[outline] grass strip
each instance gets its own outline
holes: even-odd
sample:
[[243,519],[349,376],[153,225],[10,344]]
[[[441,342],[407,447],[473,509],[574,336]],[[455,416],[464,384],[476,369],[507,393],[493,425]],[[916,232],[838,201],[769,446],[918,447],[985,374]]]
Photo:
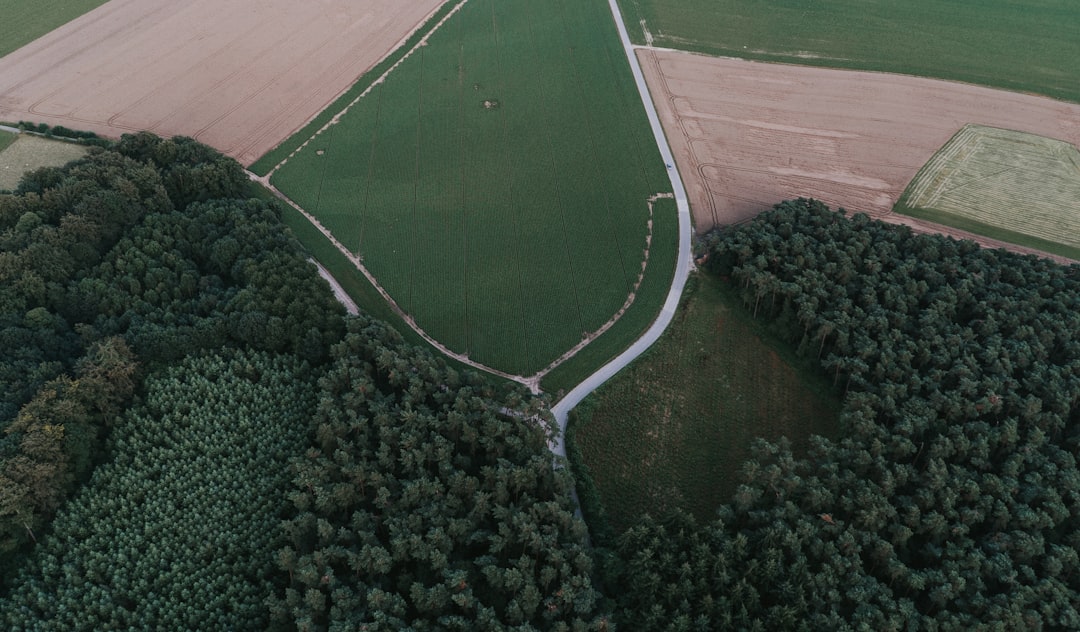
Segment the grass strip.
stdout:
[[1045,252],[1073,259],[1080,260],[1080,248],[1066,245],[983,223],[967,218],[933,209],[917,208],[898,203],[893,210],[897,213],[943,225],[1012,244]]

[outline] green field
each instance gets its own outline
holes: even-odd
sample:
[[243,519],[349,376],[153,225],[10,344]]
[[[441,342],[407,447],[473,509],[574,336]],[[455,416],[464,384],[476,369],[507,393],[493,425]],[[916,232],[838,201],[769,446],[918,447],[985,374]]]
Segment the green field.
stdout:
[[711,518],[718,507],[731,498],[753,440],[758,437],[774,440],[787,435],[797,450],[805,447],[811,434],[835,435],[839,407],[832,397],[829,383],[804,366],[781,345],[763,341],[761,330],[734,298],[727,298],[719,281],[705,275],[692,276],[672,326],[650,351],[587,399],[572,429],[572,450],[579,450],[612,527],[619,532],[646,512],[655,516],[676,507],[690,511],[703,520]]
[[1080,102],[1080,4],[1072,0],[983,0],[976,2],[933,0],[908,0],[900,2],[868,2],[864,0],[620,0],[628,29],[636,44],[646,44],[642,19],[655,45],[729,56],[825,66],[886,71],[970,82]]
[[[447,21],[430,39],[342,117],[273,174],[273,184],[307,210],[359,256],[405,312],[442,344],[488,366],[519,374],[534,374],[606,322],[624,304],[638,277],[646,243],[649,195],[671,190],[606,3],[557,1],[540,6],[521,0],[474,0]],[[673,253],[661,248],[663,254],[650,257],[650,270],[669,275]],[[657,214],[653,231],[665,234],[677,219],[674,212]],[[656,299],[654,314],[663,298],[651,292],[640,301]]]
[[0,131],[0,152],[2,152],[13,143],[18,137],[18,135],[10,132]]
[[1080,215],[1076,206],[1080,196],[1080,150],[1066,142],[1031,134],[976,125],[967,125],[939,150],[915,176],[895,207],[895,211],[990,237],[1080,260]]
[[52,2],[41,4],[24,0],[0,0],[0,57],[5,56],[13,51],[91,10],[105,3],[106,0],[66,0],[62,2]]
[[24,134],[17,135],[13,141],[8,142],[7,138],[10,134],[0,133],[0,191],[13,191],[24,174],[38,168],[52,166],[57,167],[82,157],[86,154],[87,148],[81,145]]

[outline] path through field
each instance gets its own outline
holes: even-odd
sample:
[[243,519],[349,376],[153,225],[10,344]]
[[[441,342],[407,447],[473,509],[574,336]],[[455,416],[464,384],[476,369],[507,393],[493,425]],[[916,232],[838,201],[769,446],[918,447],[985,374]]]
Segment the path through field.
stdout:
[[347,89],[356,79],[394,49],[445,0],[314,0],[300,3],[288,0],[113,0],[0,59],[0,120],[28,120],[95,132],[110,137],[145,129],[162,136],[187,135],[220,150],[247,165],[288,137]]

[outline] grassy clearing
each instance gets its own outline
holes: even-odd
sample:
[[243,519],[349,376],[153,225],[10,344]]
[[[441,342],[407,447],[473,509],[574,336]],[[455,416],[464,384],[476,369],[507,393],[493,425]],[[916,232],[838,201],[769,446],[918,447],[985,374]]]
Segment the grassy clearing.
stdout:
[[[487,365],[525,375],[538,371],[606,322],[623,304],[641,268],[647,228],[647,198],[669,186],[606,4],[599,0],[585,2],[555,1],[542,7],[522,0],[469,2],[382,83],[274,174],[273,184],[314,215],[341,241],[356,251],[398,304],[442,344]],[[676,223],[674,213],[656,221]]]
[[0,57],[5,56],[24,45],[103,4],[107,0],[67,0],[63,2],[40,3],[23,0],[0,0]]
[[1032,134],[968,124],[940,149],[915,176],[896,205],[895,211],[979,234],[1073,258],[1080,258],[1080,219],[1075,212],[1076,201],[1080,199],[1080,150],[1068,143]]
[[739,481],[740,468],[755,437],[774,440],[787,435],[797,450],[805,446],[811,434],[835,435],[839,407],[826,380],[767,337],[734,298],[728,298],[719,280],[703,275],[692,276],[672,327],[651,350],[586,400],[583,413],[573,425],[573,448],[579,451],[612,526],[618,533],[644,513],[660,514],[678,506],[703,519],[710,518],[720,504],[728,500]]
[[650,32],[654,45],[722,55],[805,64],[884,71],[965,81],[1080,102],[1080,71],[1075,61],[1080,57],[1080,4],[1072,0],[949,2],[938,0],[910,0],[903,2],[872,2],[853,0],[620,0],[629,30],[637,44],[646,44],[645,28]]
[[6,134],[1,134],[0,139],[0,191],[14,190],[25,173],[43,167],[58,167],[87,154],[87,148],[81,145],[24,134],[19,134],[5,149],[4,144]]

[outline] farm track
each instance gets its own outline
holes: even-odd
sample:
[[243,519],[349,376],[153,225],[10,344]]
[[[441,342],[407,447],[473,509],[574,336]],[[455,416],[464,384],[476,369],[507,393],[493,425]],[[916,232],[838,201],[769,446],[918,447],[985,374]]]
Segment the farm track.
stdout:
[[679,242],[675,273],[661,313],[647,331],[622,353],[599,369],[570,391],[551,408],[558,425],[558,432],[549,447],[557,457],[566,457],[565,435],[568,413],[588,395],[643,353],[660,337],[674,318],[691,266],[691,237],[693,231],[687,194],[663,129],[640,64],[635,54],[616,0],[609,0],[609,5],[640,96],[647,113],[654,136],[662,157],[668,166],[668,172],[678,210]]
[[[648,247],[652,239],[652,218],[649,222],[649,230],[646,240],[646,257],[637,280],[632,287],[624,304],[613,317],[596,330],[587,334],[580,342],[554,361],[533,375],[525,376],[509,373],[472,360],[467,354],[455,352],[438,341],[416,323],[415,319],[393,299],[355,253],[344,245],[316,218],[269,182],[269,176],[259,176],[247,170],[249,179],[261,185],[298,212],[332,243],[368,281],[393,310],[411,329],[442,354],[474,368],[526,386],[534,394],[540,394],[540,381],[549,373],[573,357],[594,340],[612,327],[632,305],[636,297],[635,293],[642,281],[648,260]],[[335,289],[335,295],[340,286],[320,264],[320,273]],[[654,203],[659,199],[671,198],[673,194],[658,194],[648,199],[651,219]],[[355,303],[342,301],[352,314]]]

